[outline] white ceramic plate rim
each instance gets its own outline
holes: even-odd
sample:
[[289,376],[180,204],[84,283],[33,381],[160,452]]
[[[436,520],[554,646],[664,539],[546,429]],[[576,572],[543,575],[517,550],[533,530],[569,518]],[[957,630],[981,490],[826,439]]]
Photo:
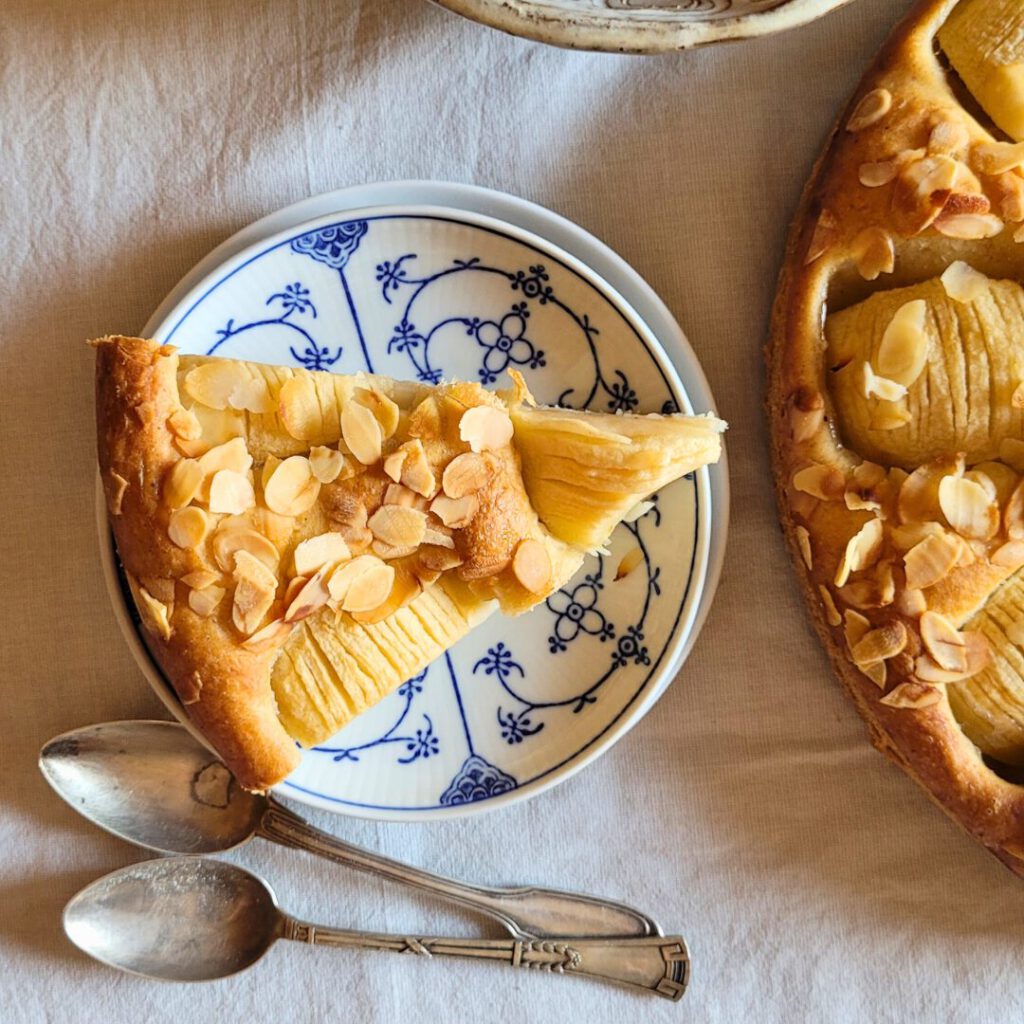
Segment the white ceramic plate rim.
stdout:
[[[210,285],[214,272],[221,282],[259,253],[293,235],[335,221],[385,213],[424,214],[453,218],[500,231],[552,254],[609,297],[640,336],[668,382],[692,403],[695,394],[702,407],[714,408],[707,385],[681,330],[647,284],[613,252],[575,225],[536,205],[484,189],[439,183],[397,182],[378,186],[361,186],[304,200],[248,226],[221,244],[186,275],[160,306],[142,331],[145,336],[156,336],[181,319]],[[302,802],[339,813],[383,820],[438,820],[470,815],[532,797],[570,777],[608,749],[637,723],[664,692],[685,659],[704,620],[719,575],[723,554],[728,502],[725,465],[716,466],[717,488],[707,468],[700,470],[697,491],[698,522],[692,590],[683,603],[673,633],[644,684],[609,726],[579,751],[535,781],[488,800],[452,808],[417,810],[374,808],[338,801],[284,782],[285,792]],[[599,249],[612,267],[629,281],[671,327],[669,334],[696,386],[684,387],[663,341],[616,288],[589,265],[555,243],[513,223],[452,204],[393,203],[372,208],[347,204],[362,190],[382,189],[393,195],[422,187],[458,194],[468,192],[480,202],[519,206]],[[105,577],[119,625],[146,679],[171,713],[202,739],[188,721],[172,689],[164,679],[135,628],[117,572],[112,537],[107,526],[102,489],[97,486],[97,515]],[[331,211],[305,219],[314,204]]]
[[682,50],[717,42],[759,37],[804,25],[846,4],[851,0],[789,0],[767,10],[699,20],[666,17],[667,11],[635,9],[618,12],[593,8],[561,9],[529,0],[433,0],[438,4],[469,19],[513,35],[567,48],[633,54],[652,54]]

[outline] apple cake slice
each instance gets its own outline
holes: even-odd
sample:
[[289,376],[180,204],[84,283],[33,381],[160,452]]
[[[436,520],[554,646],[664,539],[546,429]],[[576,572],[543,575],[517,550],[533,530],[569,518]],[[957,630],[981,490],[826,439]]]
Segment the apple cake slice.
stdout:
[[440,655],[496,608],[512,616],[526,611],[564,585],[628,512],[658,488],[719,457],[723,422],[713,417],[617,415],[538,408],[518,374],[505,394],[460,381],[433,386],[362,374],[348,376],[214,358],[189,357],[145,339],[109,337],[96,341],[98,450],[101,475],[117,548],[150,648],[196,725],[248,789],[265,789],[282,779],[299,761],[297,746],[323,741]]

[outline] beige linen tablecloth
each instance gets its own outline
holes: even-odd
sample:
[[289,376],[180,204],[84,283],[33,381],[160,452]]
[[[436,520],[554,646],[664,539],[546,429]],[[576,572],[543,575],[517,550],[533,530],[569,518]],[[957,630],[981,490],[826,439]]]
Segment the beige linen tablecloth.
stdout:
[[[808,628],[775,523],[762,410],[762,343],[788,216],[834,115],[905,4],[902,0],[861,0],[811,26],[776,38],[652,59],[567,53],[496,34],[420,2],[392,0],[6,0],[0,7],[0,284],[3,728],[0,732],[0,1020],[4,1024],[228,1021],[575,1022],[1019,1021],[1024,1010],[1024,885],[961,834],[872,749]],[[718,598],[688,665],[649,716],[607,755],[569,782],[531,801],[470,820],[427,826],[379,824],[312,813],[313,821],[358,842],[468,880],[551,883],[621,897],[648,909],[691,942],[693,987],[680,1006],[595,984],[494,967],[279,945],[256,969],[225,982],[185,988],[119,975],[78,955],[61,936],[60,909],[80,885],[143,854],[91,828],[50,793],[34,766],[38,747],[51,735],[91,721],[162,714],[119,636],[101,579],[93,515],[92,359],[82,340],[109,331],[137,331],[166,292],[211,247],[249,221],[298,198],[354,182],[423,176],[496,186],[547,205],[599,235],[645,275],[685,326],[728,421],[733,497],[729,549]],[[286,907],[313,919],[380,930],[471,928],[478,924],[366,878],[260,843],[231,856],[272,878]]]

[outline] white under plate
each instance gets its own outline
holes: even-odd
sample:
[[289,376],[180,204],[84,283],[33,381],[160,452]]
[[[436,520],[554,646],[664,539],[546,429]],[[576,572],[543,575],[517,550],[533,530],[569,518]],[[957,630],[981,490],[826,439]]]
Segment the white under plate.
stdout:
[[[461,378],[503,387],[507,367],[519,368],[540,401],[602,410],[707,411],[714,407],[694,357],[674,322],[632,270],[591,236],[539,207],[483,190],[423,183],[392,183],[315,197],[249,227],[212,253],[170,295],[142,332],[183,350],[340,372],[364,370],[425,381]],[[343,813],[390,819],[425,820],[479,811],[534,794],[567,777],[606,749],[642,717],[676,674],[702,621],[721,563],[727,504],[724,464],[665,487],[648,515],[615,531],[608,556],[590,558],[573,582],[520,619],[493,616],[435,663],[331,739],[304,753],[300,765],[280,787],[281,794]],[[109,534],[103,521],[110,588],[122,627],[146,676],[170,709],[183,719],[183,710],[140,641],[131,606],[118,580]],[[613,579],[621,556],[637,546],[643,554],[639,566],[619,582]],[[648,305],[646,322],[622,293],[631,291]],[[503,219],[470,210],[505,206]],[[568,235],[576,255],[550,240]]]

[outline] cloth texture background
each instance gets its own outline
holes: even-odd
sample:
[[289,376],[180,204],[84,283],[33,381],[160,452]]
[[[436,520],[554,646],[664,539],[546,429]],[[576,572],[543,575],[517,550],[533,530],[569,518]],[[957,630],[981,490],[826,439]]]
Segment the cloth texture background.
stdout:
[[[780,538],[770,484],[763,402],[762,346],[788,218],[829,127],[906,1],[860,0],[810,26],[769,39],[656,58],[571,53],[500,35],[417,0],[5,0],[0,18],[0,373],[0,497],[2,501],[0,638],[5,700],[0,742],[0,1019],[6,1024],[193,1021],[568,1022],[1020,1021],[1024,1003],[1021,957],[1024,885],[964,836],[872,748],[811,633]],[[680,676],[642,723],[597,763],[542,797],[476,818],[433,825],[381,824],[310,812],[311,820],[356,842],[469,881],[549,884],[620,897],[650,911],[692,945],[693,985],[680,1006],[588,982],[490,966],[280,945],[254,970],[216,984],[173,986],[117,974],[76,953],[60,932],[63,903],[88,880],[146,855],[89,826],[49,791],[34,764],[42,742],[67,728],[115,718],[164,716],[121,640],[102,582],[93,512],[92,335],[137,331],[178,278],[215,244],[247,223],[303,196],[358,182],[409,177],[446,179],[502,188],[553,208],[606,240],[648,279],[680,320],[704,365],[729,430],[733,513],[724,576],[708,622]],[[375,930],[498,932],[429,900],[260,841],[229,856],[267,875],[289,910],[308,919]]]

